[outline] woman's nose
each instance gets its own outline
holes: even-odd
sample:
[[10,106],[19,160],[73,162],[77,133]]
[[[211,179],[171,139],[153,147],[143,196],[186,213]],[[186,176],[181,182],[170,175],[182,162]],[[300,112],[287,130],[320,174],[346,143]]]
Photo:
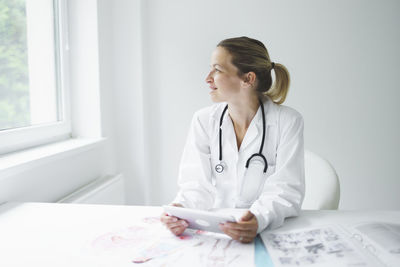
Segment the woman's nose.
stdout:
[[212,81],[212,76],[210,71],[206,77],[205,81],[207,82],[205,83],[211,83]]

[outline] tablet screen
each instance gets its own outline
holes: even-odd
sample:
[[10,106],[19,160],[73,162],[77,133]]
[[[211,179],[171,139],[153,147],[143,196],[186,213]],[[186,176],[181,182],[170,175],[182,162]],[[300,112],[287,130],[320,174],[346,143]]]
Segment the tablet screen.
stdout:
[[198,229],[212,232],[223,233],[220,229],[219,226],[220,223],[231,222],[236,222],[235,217],[231,215],[223,214],[213,211],[208,211],[192,209],[172,206],[163,206],[165,212],[169,215],[174,216],[187,221],[189,225],[188,228],[194,229]]

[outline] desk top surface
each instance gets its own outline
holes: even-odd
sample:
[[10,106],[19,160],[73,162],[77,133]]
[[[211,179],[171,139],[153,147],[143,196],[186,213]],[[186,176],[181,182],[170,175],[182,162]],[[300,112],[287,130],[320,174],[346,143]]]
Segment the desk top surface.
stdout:
[[[36,203],[8,203],[0,206],[0,250],[2,255],[0,259],[0,266],[23,266],[36,262],[40,262],[42,266],[53,266],[56,261],[58,266],[78,266],[70,260],[79,252],[78,244],[84,244],[107,229],[121,229],[130,225],[139,217],[156,218],[161,214],[163,208],[148,206],[123,206],[101,205],[72,204]],[[350,223],[378,219],[389,222],[400,222],[400,211],[302,211],[299,217],[287,219],[282,229],[291,229],[302,228],[323,223]]]

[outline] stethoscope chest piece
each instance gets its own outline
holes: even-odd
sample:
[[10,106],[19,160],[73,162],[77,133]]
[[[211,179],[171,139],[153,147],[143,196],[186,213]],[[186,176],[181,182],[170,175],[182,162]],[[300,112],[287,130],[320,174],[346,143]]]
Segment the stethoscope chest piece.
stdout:
[[222,173],[224,170],[225,169],[223,163],[222,162],[218,164],[215,166],[215,171],[218,173]]

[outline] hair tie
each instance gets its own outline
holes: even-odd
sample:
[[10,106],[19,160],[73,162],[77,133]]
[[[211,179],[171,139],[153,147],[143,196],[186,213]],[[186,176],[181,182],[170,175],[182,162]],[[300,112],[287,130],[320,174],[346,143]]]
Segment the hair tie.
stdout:
[[272,68],[270,69],[274,69],[275,65],[275,63],[273,62],[271,62]]

